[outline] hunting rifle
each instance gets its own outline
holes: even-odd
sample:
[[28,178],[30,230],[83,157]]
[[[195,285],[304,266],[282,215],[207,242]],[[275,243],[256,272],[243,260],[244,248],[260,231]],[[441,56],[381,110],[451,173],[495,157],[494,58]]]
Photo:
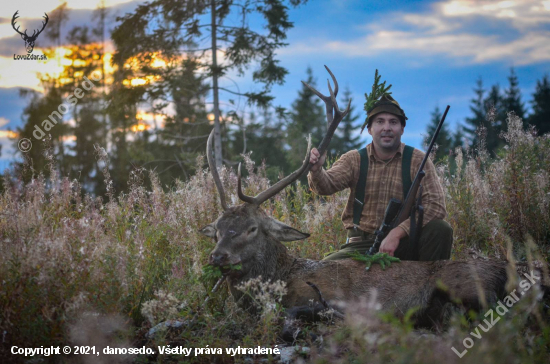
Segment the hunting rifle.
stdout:
[[[403,203],[399,199],[391,198],[386,209],[382,223],[377,231],[375,231],[375,241],[372,247],[368,250],[367,255],[375,255],[379,250],[381,243],[391,230],[396,227],[404,221],[410,216],[410,220],[409,243],[414,254],[413,259],[418,260],[418,252],[417,245],[422,229],[424,209],[422,205],[422,193],[423,188],[421,182],[425,175],[424,167],[429,157],[441,128],[448,112],[450,106],[448,105],[437,127],[417,173]],[[418,211],[418,220],[416,216]],[[418,198],[414,197],[418,194]]]

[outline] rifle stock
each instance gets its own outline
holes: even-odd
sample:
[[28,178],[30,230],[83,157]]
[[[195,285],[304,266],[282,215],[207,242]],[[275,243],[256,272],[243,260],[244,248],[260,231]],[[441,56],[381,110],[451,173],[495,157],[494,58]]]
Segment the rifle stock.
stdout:
[[[391,230],[409,218],[411,214],[416,213],[415,205],[417,192],[421,186],[421,182],[425,175],[424,167],[431,152],[450,107],[448,104],[444,113],[437,127],[417,173],[404,201],[400,206],[399,210],[395,213],[396,209],[389,206],[395,206],[395,199],[391,199],[386,209],[384,220],[379,228],[375,233],[376,238],[374,244],[366,254],[371,255],[377,253],[383,240]],[[415,240],[419,237],[422,226],[417,226],[418,231],[415,233],[415,237],[411,236],[410,240],[412,244],[416,244]],[[423,212],[423,206],[417,206],[417,208],[421,208]],[[422,219],[420,219],[420,225],[422,224]]]

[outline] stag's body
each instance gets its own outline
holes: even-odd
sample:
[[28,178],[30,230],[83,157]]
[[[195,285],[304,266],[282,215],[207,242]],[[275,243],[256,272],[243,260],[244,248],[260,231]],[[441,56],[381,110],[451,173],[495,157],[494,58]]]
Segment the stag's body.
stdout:
[[[282,305],[287,308],[310,305],[319,299],[318,294],[305,282],[311,282],[317,286],[327,301],[335,303],[355,301],[363,297],[368,297],[375,292],[382,310],[391,311],[402,317],[410,308],[418,308],[416,315],[417,323],[428,325],[439,324],[444,320],[446,303],[460,302],[467,309],[479,309],[484,299],[488,305],[495,304],[505,293],[506,275],[506,262],[485,260],[420,262],[406,261],[395,263],[385,270],[376,264],[367,271],[364,263],[351,259],[335,261],[318,261],[293,257],[279,240],[294,240],[308,236],[269,217],[259,208],[245,204],[230,208],[213,224],[220,240],[212,255],[225,257],[219,264],[241,264],[242,269],[228,272],[227,280],[233,297],[243,308],[254,310],[253,303],[237,287],[249,280],[261,276],[264,281],[281,281],[286,284],[287,293],[282,300]],[[257,227],[253,237],[246,234],[253,227]]]

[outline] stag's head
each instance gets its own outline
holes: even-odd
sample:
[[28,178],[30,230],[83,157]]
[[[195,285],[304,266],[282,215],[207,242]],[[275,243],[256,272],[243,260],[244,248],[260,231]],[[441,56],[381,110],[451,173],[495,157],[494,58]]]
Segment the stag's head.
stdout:
[[[225,273],[235,276],[241,276],[246,274],[256,265],[269,260],[280,247],[280,242],[301,240],[307,238],[309,234],[301,232],[268,216],[260,207],[249,203],[231,207],[225,211],[221,217],[201,230],[203,234],[216,239],[217,243],[209,258],[209,263],[222,268]],[[233,265],[241,265],[241,269],[235,270],[229,269]]]
[[20,34],[22,39],[25,41],[25,45],[27,53],[32,53],[35,45],[35,41],[47,25],[49,19],[46,13],[44,17],[45,21],[42,22],[42,29],[38,30],[34,30],[32,35],[30,37],[27,33],[27,29],[23,33],[19,30],[20,26],[16,26],[16,21],[19,17],[18,15],[18,11],[12,16],[12,26],[15,31]]
[[[217,240],[216,248],[210,254],[210,264],[221,267],[240,264],[242,269],[229,273],[236,275],[245,275],[254,267],[268,262],[270,256],[276,255],[277,250],[286,249],[280,242],[301,240],[307,238],[310,234],[303,233],[270,217],[261,209],[260,205],[296,180],[310,169],[309,156],[312,141],[309,141],[305,159],[301,167],[266,190],[254,197],[248,196],[243,193],[241,185],[241,165],[238,169],[238,197],[246,203],[238,206],[228,207],[225,200],[225,193],[219,177],[215,163],[211,155],[214,129],[208,138],[207,147],[207,160],[217,188],[224,213],[214,222],[201,229],[202,233]],[[318,91],[305,84],[326,103],[328,130],[318,148],[321,155],[326,151],[331,138],[340,122],[349,111],[350,103],[345,111],[339,110],[335,98],[338,91],[338,86],[335,78],[328,68],[327,69],[336,85],[333,93],[329,82],[330,97],[321,95]]]
[[[276,194],[297,179],[305,170],[308,166],[308,157],[301,168],[260,194],[255,197],[246,196],[242,191],[241,182],[241,165],[238,169],[238,194],[240,199],[246,203],[238,206],[228,207],[225,200],[225,193],[211,154],[214,131],[212,131],[207,141],[207,157],[210,169],[220,196],[221,205],[225,212],[217,220],[200,230],[201,233],[215,239],[217,243],[209,258],[210,264],[220,267],[227,273],[234,275],[244,275],[249,272],[252,267],[259,262],[264,262],[278,249],[282,248],[281,241],[293,241],[307,238],[309,234],[303,233],[270,217],[259,206],[265,201]],[[240,263],[241,269],[237,270],[223,269]],[[306,155],[309,156],[310,144]]]

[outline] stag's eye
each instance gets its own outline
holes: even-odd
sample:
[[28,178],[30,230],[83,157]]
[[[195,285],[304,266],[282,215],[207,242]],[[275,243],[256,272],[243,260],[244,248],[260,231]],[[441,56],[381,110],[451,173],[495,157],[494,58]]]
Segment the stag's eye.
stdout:
[[256,232],[257,231],[257,227],[255,226],[253,227],[252,227],[248,230],[248,234],[251,234]]

